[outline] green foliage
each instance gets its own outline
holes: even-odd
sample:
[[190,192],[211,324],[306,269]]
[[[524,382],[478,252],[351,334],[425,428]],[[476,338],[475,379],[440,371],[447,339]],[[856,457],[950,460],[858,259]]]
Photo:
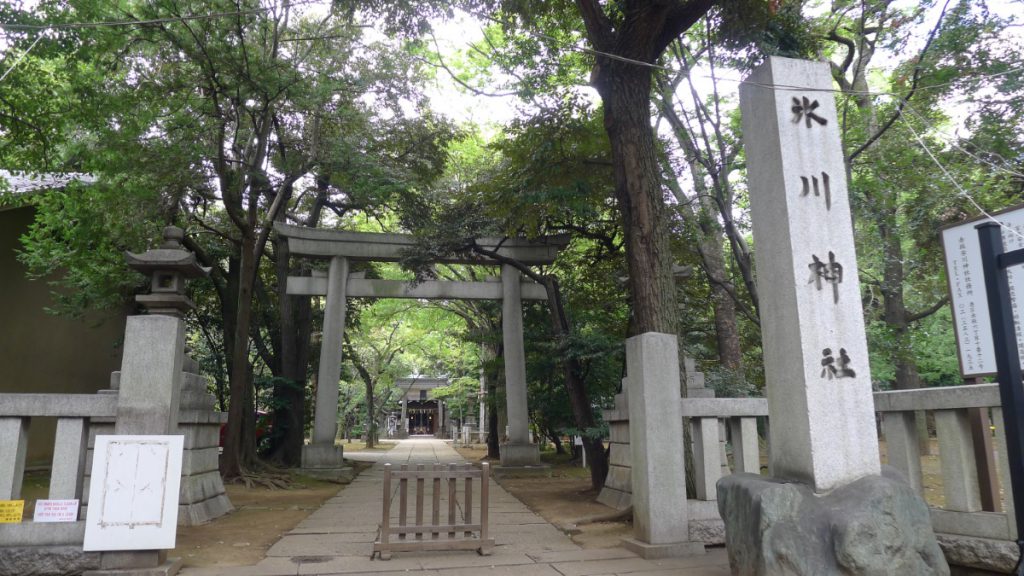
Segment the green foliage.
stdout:
[[[1019,181],[1012,170],[1002,169],[1003,153],[1022,149],[1000,129],[1019,118],[1017,93],[1001,79],[1003,72],[1022,62],[1021,42],[1006,42],[1000,31],[1007,24],[992,16],[982,3],[953,2],[936,23],[928,20],[940,12],[928,10],[931,4],[900,9],[884,4],[875,6],[840,3],[823,19],[834,38],[858,41],[862,38],[897,53],[905,53],[915,40],[914,30],[932,26],[929,43],[914,49],[889,70],[873,68],[874,52],[849,53],[850,46],[839,42],[832,62],[851,57],[833,66],[833,73],[848,96],[839,100],[848,150],[857,157],[849,165],[851,201],[855,215],[860,273],[863,286],[873,377],[879,387],[916,386],[914,373],[919,374],[923,385],[961,384],[948,307],[941,306],[947,293],[943,257],[937,229],[976,214],[976,207],[960,190],[966,190],[976,203],[991,210],[1018,202]],[[958,101],[958,91],[1008,90],[995,103]],[[951,136],[947,131],[959,122],[948,113],[955,105],[966,118],[966,137]],[[999,152],[969,156],[960,150],[977,138]],[[862,94],[870,87],[913,96],[907,102],[892,96]],[[994,109],[999,109],[1000,120],[987,116]],[[859,147],[868,140],[873,142],[866,150]]]
[[[155,195],[132,186],[88,185],[74,184],[65,189],[35,196],[31,200],[36,209],[36,218],[23,240],[28,249],[20,253],[19,258],[35,275],[67,289],[53,292],[56,306],[51,312],[75,316],[89,310],[122,306],[140,282],[141,276],[126,268],[123,255],[126,250],[141,252],[155,244],[154,239],[159,237],[159,215],[154,213],[158,205]],[[65,274],[54,279],[54,270],[64,270]]]
[[753,2],[719,2],[717,10],[713,12],[714,24],[714,38],[717,44],[733,53],[731,58],[736,66],[742,69],[748,67],[764,56],[775,55],[797,58],[807,58],[819,51],[822,39],[812,27],[808,26],[802,11],[805,0],[774,0]]

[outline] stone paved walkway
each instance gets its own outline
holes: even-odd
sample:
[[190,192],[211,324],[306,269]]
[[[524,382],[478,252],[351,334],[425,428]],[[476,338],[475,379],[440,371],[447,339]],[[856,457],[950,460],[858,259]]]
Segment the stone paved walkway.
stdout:
[[[568,537],[492,481],[490,495],[490,516],[491,534],[496,542],[493,554],[485,557],[471,551],[445,552],[398,552],[388,562],[370,557],[382,511],[381,496],[384,463],[401,464],[465,462],[446,442],[430,439],[402,440],[393,450],[380,454],[366,454],[377,463],[272,546],[264,560],[253,566],[225,568],[183,569],[182,576],[256,576],[370,574],[381,576],[399,572],[413,576],[475,576],[479,575],[552,576],[588,576],[623,574],[634,576],[729,576],[728,565],[724,550],[715,549],[700,557],[651,561],[640,558],[623,548],[601,549],[581,549]],[[349,457],[360,458],[356,452]]]

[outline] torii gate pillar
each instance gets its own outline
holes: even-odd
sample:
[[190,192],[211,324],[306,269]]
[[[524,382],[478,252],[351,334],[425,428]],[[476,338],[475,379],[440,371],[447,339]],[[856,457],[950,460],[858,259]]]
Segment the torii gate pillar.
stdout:
[[521,295],[521,272],[510,265],[503,265],[501,270],[502,288],[502,313],[503,347],[506,383],[506,401],[508,421],[508,441],[500,446],[501,466],[523,466],[540,465],[539,446],[530,442],[528,427],[527,391],[525,373],[525,355],[523,339],[523,321]]
[[342,352],[346,315],[347,282],[349,274],[348,258],[343,257],[332,257],[329,269],[321,353],[316,392],[315,413],[311,444],[304,446],[302,454],[302,469],[339,472],[344,468],[342,447],[335,445],[339,392],[338,387],[342,361]]

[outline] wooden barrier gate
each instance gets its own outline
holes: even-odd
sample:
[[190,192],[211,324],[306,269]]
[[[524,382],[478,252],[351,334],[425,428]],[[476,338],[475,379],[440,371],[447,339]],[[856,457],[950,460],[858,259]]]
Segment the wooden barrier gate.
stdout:
[[[481,469],[474,468],[468,464],[462,466],[434,464],[429,467],[419,464],[414,470],[403,464],[398,471],[392,471],[392,464],[385,464],[384,483],[383,513],[379,531],[379,540],[375,542],[373,552],[383,560],[388,560],[394,551],[442,550],[475,550],[481,555],[489,555],[495,542],[488,534],[489,464],[483,463]],[[392,479],[399,479],[399,503],[398,526],[391,526]],[[410,479],[416,480],[415,524],[408,525],[408,487]],[[425,483],[429,479],[432,483],[432,497],[431,520],[429,524],[424,524]],[[440,524],[442,481],[446,481],[448,493],[448,515],[446,524]],[[480,502],[478,523],[473,523],[473,478],[479,479]],[[457,482],[460,478],[465,479],[462,512],[463,522],[459,523],[459,502],[457,498]],[[424,539],[424,534],[430,534],[430,540]],[[409,539],[408,535],[414,535],[414,539]]]

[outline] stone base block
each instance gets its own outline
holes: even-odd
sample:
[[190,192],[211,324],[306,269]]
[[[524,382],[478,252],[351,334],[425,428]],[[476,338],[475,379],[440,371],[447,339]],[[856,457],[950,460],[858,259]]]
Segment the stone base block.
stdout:
[[736,474],[722,478],[717,485],[719,509],[725,524],[727,547],[732,573],[747,576],[817,576],[825,574],[844,576],[903,574],[947,576],[951,573],[934,534],[927,505],[893,469],[883,466],[883,476],[867,476],[824,495],[815,494],[808,486],[750,474]]
[[345,468],[343,457],[343,448],[332,444],[312,444],[303,446],[301,467],[304,469],[341,469]]
[[505,466],[499,465],[491,467],[491,475],[498,478],[517,478],[540,477],[551,477],[552,471],[550,466],[546,464],[541,464],[533,466]]
[[627,538],[622,540],[623,546],[630,551],[645,559],[658,559],[682,557],[700,555],[705,554],[705,547],[703,543],[699,542],[684,542],[661,544],[651,544],[632,538]]
[[355,470],[349,466],[338,468],[301,468],[300,473],[307,476],[324,480],[335,482],[342,484],[348,484],[355,478],[356,474]]
[[617,510],[624,510],[631,506],[631,494],[611,487],[606,484],[602,489],[597,499],[598,502]]
[[179,505],[178,512],[178,519],[177,524],[180,526],[192,526],[204,524],[212,520],[220,517],[234,510],[232,505],[226,494],[222,494],[201,502],[196,503]]
[[79,574],[85,571],[98,568],[100,564],[100,552],[83,552],[81,545],[77,546],[4,546],[0,551],[0,576],[50,575]]
[[183,563],[181,558],[171,558],[158,566],[149,568],[131,568],[109,569],[90,570],[82,573],[82,576],[174,576],[179,572]]
[[1016,542],[1001,540],[995,540],[947,534],[938,534],[939,544],[955,573],[973,573],[1011,574],[1016,565],[1019,552]]
[[540,457],[539,446],[535,444],[504,443],[500,445],[500,463],[502,467],[540,466]]
[[183,455],[183,460],[182,465],[183,475],[187,476],[200,474],[206,472],[218,471],[219,467],[219,449],[216,445],[208,448],[184,450]]
[[212,471],[203,473],[182,477],[179,492],[179,504],[190,504],[204,501],[216,497],[225,493],[225,489],[219,471]]

